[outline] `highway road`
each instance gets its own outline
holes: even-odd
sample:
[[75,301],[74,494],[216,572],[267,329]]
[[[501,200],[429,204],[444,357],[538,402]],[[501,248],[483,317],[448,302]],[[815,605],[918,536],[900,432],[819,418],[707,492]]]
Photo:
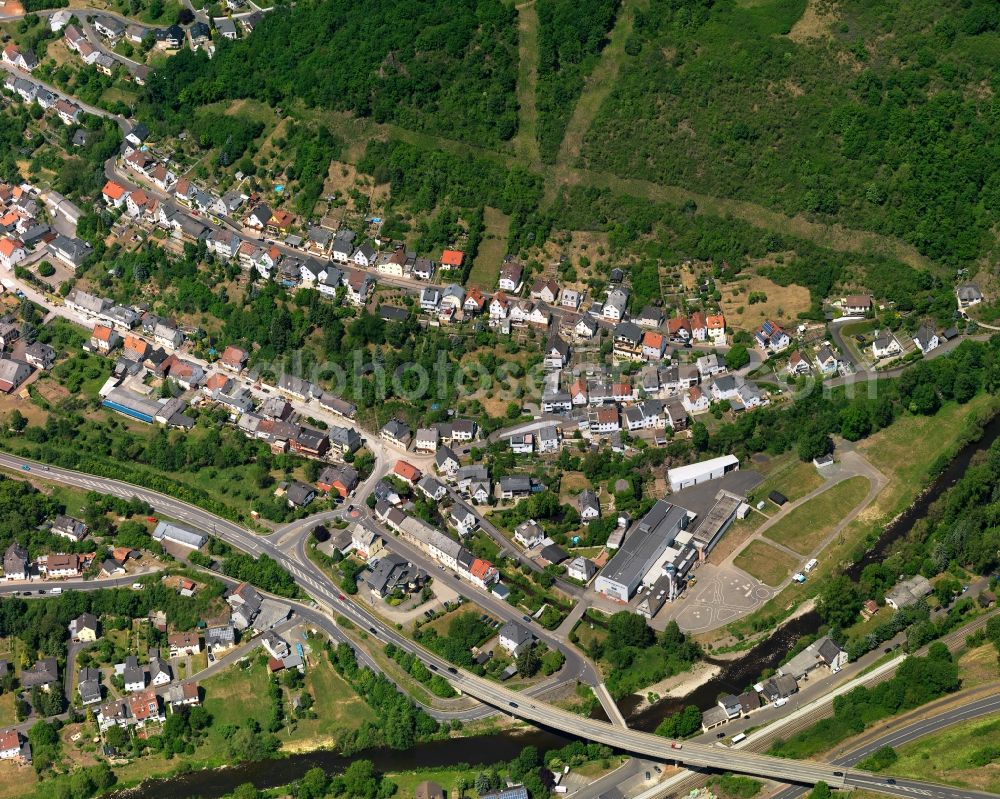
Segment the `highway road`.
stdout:
[[[1000,712],[1000,693],[946,711],[931,717],[917,720],[870,740],[833,761],[836,766],[851,767],[883,746],[898,747],[962,722]],[[847,771],[847,787],[883,792],[885,787],[897,789],[899,795],[940,799],[981,799],[988,797],[995,799],[994,794],[955,787],[934,785],[931,789],[926,782],[897,777],[893,786],[886,786],[887,776],[866,774],[854,771]],[[773,795],[770,799],[797,799],[808,791],[800,786],[790,786]]]
[[[711,744],[685,742],[680,744],[655,735],[620,728],[609,723],[585,718],[459,669],[414,642],[344,597],[317,567],[288,556],[268,540],[199,508],[142,487],[54,467],[44,471],[41,466],[2,453],[0,466],[16,470],[26,464],[43,479],[124,496],[137,496],[169,514],[211,532],[232,545],[257,555],[266,553],[291,573],[297,584],[325,610],[346,617],[378,640],[392,643],[419,656],[430,669],[445,677],[462,693],[520,719],[608,745],[629,753],[663,762],[675,761],[686,766],[734,771],[797,784],[814,784],[822,780],[834,787],[845,787],[849,779],[870,789],[897,796],[909,796],[916,791],[930,799],[955,799],[952,788],[911,781],[894,785],[882,778],[860,772],[847,772],[838,766],[810,761],[793,761]],[[317,624],[329,630],[329,620],[317,613]]]

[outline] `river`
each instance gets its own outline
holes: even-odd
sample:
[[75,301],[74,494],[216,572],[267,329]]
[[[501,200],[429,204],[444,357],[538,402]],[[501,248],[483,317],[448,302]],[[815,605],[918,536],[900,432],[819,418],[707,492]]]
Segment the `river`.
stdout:
[[[549,731],[536,730],[524,733],[488,735],[428,742],[404,751],[381,749],[365,751],[348,758],[329,750],[293,755],[280,759],[240,764],[232,767],[192,772],[172,778],[148,781],[141,786],[112,793],[111,799],[215,799],[233,791],[240,784],[249,782],[261,789],[283,785],[298,779],[310,768],[318,766],[329,772],[340,771],[354,759],[371,759],[380,771],[394,771],[451,766],[462,763],[485,765],[511,760],[527,745],[535,745],[542,751],[563,746],[572,739]],[[815,634],[821,625],[819,614],[812,611],[791,620],[740,658],[733,660],[708,660],[723,668],[719,674],[684,697],[664,699],[638,712],[632,712],[640,703],[640,697],[630,697],[620,704],[631,728],[651,732],[664,717],[690,704],[705,708],[713,704],[721,692],[740,693],[767,668],[775,668],[800,636]],[[856,580],[866,565],[882,559],[892,545],[926,515],[931,505],[964,474],[974,456],[989,447],[1000,435],[1000,416],[996,416],[984,428],[982,436],[962,449],[945,469],[909,508],[888,525],[872,548],[844,571]]]

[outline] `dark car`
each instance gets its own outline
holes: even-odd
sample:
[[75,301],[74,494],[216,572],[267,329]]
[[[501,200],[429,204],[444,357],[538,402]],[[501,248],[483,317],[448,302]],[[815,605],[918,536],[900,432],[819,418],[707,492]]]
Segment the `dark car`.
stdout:
[[890,778],[888,779],[887,780],[887,784],[892,785],[896,785],[896,781],[894,778]]
[[717,739],[721,739],[725,737],[725,733],[724,732],[720,732],[716,734]]
[[373,634],[377,634],[377,630],[373,627],[369,627],[370,632]]
[[509,704],[512,707],[517,708],[518,706],[518,704],[516,702],[510,701]]
[[457,674],[457,669],[454,667],[449,666],[447,670],[453,674]]
[[428,664],[429,668],[434,671],[438,671],[438,667],[436,665],[432,664]]
[[833,774],[834,776],[843,777],[844,775],[845,774],[841,771],[834,771]]

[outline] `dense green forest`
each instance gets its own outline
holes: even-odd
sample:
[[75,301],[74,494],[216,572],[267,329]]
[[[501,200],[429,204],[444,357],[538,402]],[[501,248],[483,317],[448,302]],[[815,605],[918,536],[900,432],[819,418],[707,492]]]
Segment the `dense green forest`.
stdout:
[[766,0],[752,4],[730,0],[651,0],[648,10],[637,12],[635,29],[626,49],[632,55],[587,137],[583,156],[590,166],[629,176],[691,187],[706,193],[757,201],[792,214],[802,213],[882,232],[907,240],[930,257],[956,265],[983,255],[1000,212],[1000,123],[995,100],[1000,59],[1000,7],[990,0],[846,0],[833,6],[828,32],[817,25],[811,36],[788,35],[805,10],[807,0]]
[[539,22],[538,37],[538,76],[537,87],[538,135],[541,157],[547,162],[554,162],[570,118],[587,76],[591,71],[606,40],[606,33],[613,27],[618,0],[592,0],[582,3],[571,0],[538,0],[537,9]]
[[517,129],[516,79],[517,63],[516,10],[499,0],[461,0],[450,4],[407,1],[384,3],[373,0],[331,0],[299,3],[293,9],[281,8],[265,16],[250,38],[232,42],[221,40],[215,58],[183,49],[152,76],[145,91],[143,114],[173,125],[183,124],[198,107],[221,99],[255,98],[275,107],[289,107],[302,100],[307,106],[345,111],[469,141],[497,144],[512,137]]

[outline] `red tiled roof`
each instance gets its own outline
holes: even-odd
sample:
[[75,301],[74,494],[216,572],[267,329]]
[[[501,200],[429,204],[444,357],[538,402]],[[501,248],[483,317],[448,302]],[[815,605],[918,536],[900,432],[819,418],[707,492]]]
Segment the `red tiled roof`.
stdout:
[[442,265],[452,267],[459,267],[462,265],[464,258],[464,254],[462,251],[454,250],[444,250],[441,257],[441,261]]

